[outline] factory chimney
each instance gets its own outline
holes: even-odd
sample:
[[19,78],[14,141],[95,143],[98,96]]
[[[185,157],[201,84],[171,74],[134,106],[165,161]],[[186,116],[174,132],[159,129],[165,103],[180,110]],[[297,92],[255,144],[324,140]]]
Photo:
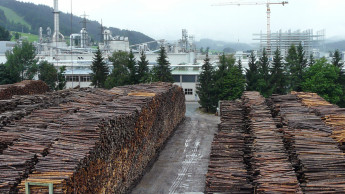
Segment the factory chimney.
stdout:
[[52,37],[53,42],[60,42],[64,41],[64,36],[60,33],[59,28],[59,15],[60,13],[58,7],[58,0],[54,0],[54,13],[53,11],[54,15],[54,30],[53,39]]

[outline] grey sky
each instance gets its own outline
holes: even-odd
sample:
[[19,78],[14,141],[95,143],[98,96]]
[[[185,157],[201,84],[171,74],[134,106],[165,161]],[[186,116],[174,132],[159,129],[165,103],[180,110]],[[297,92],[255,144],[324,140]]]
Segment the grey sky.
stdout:
[[[242,0],[99,0],[95,1],[77,0],[72,0],[74,15],[82,15],[85,11],[91,20],[103,21],[104,25],[126,29],[139,31],[157,39],[178,40],[181,35],[181,29],[185,28],[198,39],[207,38],[218,40],[254,43],[252,33],[266,32],[266,6],[262,5],[258,6],[210,6],[215,3],[226,2],[237,2]],[[332,38],[336,37],[345,39],[345,0],[288,0],[289,4],[284,6],[280,5],[271,5],[271,26],[272,32],[279,30],[304,30],[310,28],[316,30],[326,29],[326,38]],[[70,12],[71,8],[71,0],[59,0],[60,10],[64,12]],[[22,0],[22,1],[48,5],[53,7],[53,0]],[[264,2],[266,0],[243,0],[242,2]],[[271,0],[271,2],[282,2],[279,0]]]

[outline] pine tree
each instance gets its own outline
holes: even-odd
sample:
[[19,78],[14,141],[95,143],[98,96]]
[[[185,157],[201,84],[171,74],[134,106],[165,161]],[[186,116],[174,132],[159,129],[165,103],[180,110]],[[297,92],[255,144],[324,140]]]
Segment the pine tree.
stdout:
[[282,61],[282,57],[279,49],[277,47],[277,49],[274,53],[273,64],[272,62],[272,67],[270,70],[271,74],[270,85],[272,88],[272,93],[275,94],[279,94],[281,95],[286,94],[286,80]]
[[305,56],[305,52],[301,43],[300,43],[298,47],[297,48],[297,65],[296,67],[295,86],[293,89],[296,91],[302,91],[302,87],[301,85],[304,80],[304,73],[306,70],[306,69],[308,62],[306,57]]
[[217,101],[221,100],[225,100],[225,96],[223,95],[223,91],[224,91],[226,86],[224,84],[225,78],[233,67],[235,67],[236,60],[233,55],[225,56],[224,52],[222,56],[219,56],[219,63],[218,68],[215,72],[215,88],[217,96]]
[[225,76],[223,84],[224,86],[223,90],[221,92],[221,99],[224,100],[235,100],[241,97],[245,88],[245,80],[244,76],[239,68],[234,66],[235,67],[230,67],[230,69],[226,76]]
[[129,71],[129,83],[132,84],[138,84],[139,82],[138,78],[137,77],[137,72],[136,61],[133,54],[132,50],[130,50],[130,51],[127,63],[127,67]]
[[296,85],[296,77],[297,73],[296,71],[296,67],[298,63],[297,56],[297,51],[295,46],[293,45],[292,44],[288,51],[288,54],[285,60],[286,60],[287,74],[288,77],[287,77],[289,85],[289,90],[294,90],[294,89]]
[[91,76],[91,85],[96,87],[97,88],[104,88],[105,86],[105,82],[109,73],[109,69],[102,55],[102,53],[98,47],[96,54],[95,52],[95,56],[93,57],[93,61],[91,67],[92,73],[90,74]]
[[249,91],[257,91],[258,89],[257,85],[258,83],[259,76],[258,67],[256,60],[256,58],[253,51],[252,50],[250,57],[249,56],[249,61],[248,63],[249,69],[246,69],[246,76],[245,74],[247,85],[246,90]]
[[[333,56],[332,63],[332,65],[339,69],[339,75],[337,81],[337,83],[341,85],[342,87],[343,94],[345,94],[345,72],[343,68],[345,63],[341,62],[341,59],[339,50],[336,50],[332,56]],[[345,108],[345,96],[341,96],[340,99],[340,101],[338,103],[339,106]]]
[[333,55],[332,60],[332,64],[337,67],[341,69],[342,69],[344,64],[345,63],[341,62],[341,58],[339,50],[336,50]]
[[157,66],[154,66],[153,71],[153,77],[154,81],[159,82],[169,82],[173,83],[174,81],[171,71],[170,66],[170,64],[167,58],[167,54],[165,48],[162,46],[160,49],[159,55],[157,59]]
[[311,66],[315,64],[315,60],[313,54],[310,54],[309,61],[309,66]]
[[261,94],[265,97],[267,97],[271,95],[270,81],[269,66],[269,61],[266,50],[264,49],[263,48],[263,53],[259,60],[259,73],[258,88]]
[[146,61],[146,56],[144,52],[143,51],[141,52],[140,61],[138,61],[138,69],[137,76],[140,83],[145,83],[150,82],[149,77],[150,79],[150,73],[148,65],[149,63],[147,59]]
[[215,91],[216,93],[214,86],[214,71],[212,65],[210,64],[210,60],[207,53],[206,52],[206,57],[204,61],[204,63],[202,67],[202,71],[199,77],[199,80],[200,84],[197,88],[197,93],[200,99],[199,104],[200,102],[201,107],[205,109],[208,112],[215,112],[216,110],[218,100]]
[[242,71],[243,66],[242,68],[242,62],[240,57],[239,60],[237,62],[238,69],[242,72],[243,70]]

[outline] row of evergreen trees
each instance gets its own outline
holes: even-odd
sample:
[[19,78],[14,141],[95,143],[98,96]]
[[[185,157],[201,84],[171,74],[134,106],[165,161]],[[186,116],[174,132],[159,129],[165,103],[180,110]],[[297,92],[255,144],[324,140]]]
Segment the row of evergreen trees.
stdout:
[[256,59],[253,51],[249,57],[249,66],[246,70],[245,75],[242,74],[241,60],[238,65],[234,65],[234,59],[230,56],[227,57],[223,55],[219,59],[220,63],[216,71],[209,63],[208,55],[206,58],[203,66],[203,70],[200,76],[200,85],[197,92],[200,98],[200,105],[209,112],[214,112],[217,106],[218,100],[233,100],[240,97],[244,90],[253,91],[259,91],[263,96],[268,97],[274,94],[286,94],[292,91],[316,92],[326,100],[345,108],[345,74],[341,60],[340,54],[338,50],[334,52],[332,62],[328,63],[326,59],[322,58],[315,61],[313,55],[306,56],[303,46],[300,43],[297,47],[293,45],[289,48],[287,55],[284,60],[279,49],[274,52],[273,60],[270,61],[265,48],[260,58]]
[[161,81],[162,82],[173,82],[174,80],[171,72],[170,65],[165,48],[161,47],[157,60],[157,64],[150,70],[148,66],[149,64],[148,59],[147,61],[146,56],[142,51],[140,58],[140,60],[136,61],[132,51],[129,52],[121,51],[114,52],[112,56],[108,59],[113,63],[113,68],[111,72],[102,55],[102,54],[99,48],[93,59],[93,62],[91,66],[92,73],[91,74],[91,81],[93,86],[101,88],[112,88],[118,86]]
[[197,93],[200,99],[199,104],[200,102],[201,107],[205,109],[206,112],[215,112],[218,104],[218,101],[223,100],[235,100],[241,96],[245,87],[245,78],[242,72],[242,65],[240,59],[237,64],[235,59],[232,55],[226,57],[224,53],[219,59],[220,63],[218,69],[214,69],[207,54],[202,67],[202,71],[199,77],[199,85],[197,88]]

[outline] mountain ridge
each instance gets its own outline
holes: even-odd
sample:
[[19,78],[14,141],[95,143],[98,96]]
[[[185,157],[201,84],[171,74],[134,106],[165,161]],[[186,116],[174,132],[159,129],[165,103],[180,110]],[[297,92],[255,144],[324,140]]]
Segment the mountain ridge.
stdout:
[[[0,25],[11,31],[25,32],[27,33],[38,34],[39,28],[42,27],[45,33],[48,26],[53,30],[54,25],[53,12],[53,8],[45,5],[16,1],[16,0],[0,0],[0,6],[7,8],[13,11],[25,20],[31,27],[31,30],[29,27],[17,22],[10,21],[10,19],[6,17],[4,10],[0,9]],[[60,15],[60,31],[64,36],[68,36],[73,33],[79,33],[82,27],[81,21],[84,19],[83,18],[73,15],[72,20],[72,31],[71,28],[71,15],[67,13],[61,12]],[[154,39],[140,32],[128,30],[124,30],[114,27],[107,27],[113,34],[113,36],[124,36],[128,37],[131,45],[135,44],[139,44],[145,42],[153,41]],[[101,41],[101,25],[98,21],[92,20],[87,20],[87,30],[92,39],[96,41]]]

